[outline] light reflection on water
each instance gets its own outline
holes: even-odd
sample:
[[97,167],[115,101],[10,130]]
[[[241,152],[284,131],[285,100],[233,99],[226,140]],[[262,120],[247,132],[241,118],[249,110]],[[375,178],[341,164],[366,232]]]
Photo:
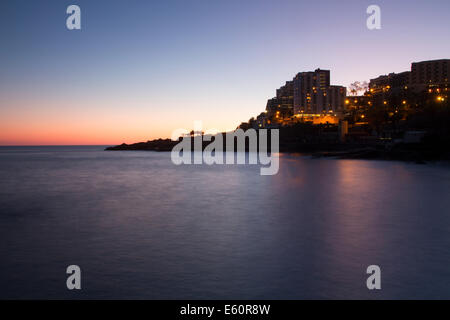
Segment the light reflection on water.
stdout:
[[[279,175],[261,177],[258,166],[173,166],[169,153],[141,152],[103,152],[101,147],[0,148],[0,256],[0,298],[57,298],[242,299],[369,298],[450,298],[450,219],[449,215],[450,169],[440,165],[418,165],[396,162],[312,159],[289,155],[281,155]],[[70,264],[80,264],[83,273],[82,292],[69,292],[65,287],[65,268]],[[382,291],[370,293],[366,288],[366,267],[372,264],[380,265],[382,272]]]

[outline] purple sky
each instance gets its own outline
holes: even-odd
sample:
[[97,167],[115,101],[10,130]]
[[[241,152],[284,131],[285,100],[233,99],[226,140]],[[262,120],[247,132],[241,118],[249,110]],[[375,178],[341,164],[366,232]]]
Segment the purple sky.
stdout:
[[[411,62],[450,57],[449,29],[450,0],[413,1],[399,0],[380,1],[350,0],[334,1],[236,0],[124,1],[64,1],[43,1],[5,0],[0,3],[0,32],[2,40],[0,86],[0,144],[112,144],[168,137],[175,128],[191,128],[194,120],[202,120],[205,128],[224,130],[233,128],[264,110],[267,99],[275,95],[275,90],[300,71],[309,71],[317,68],[330,69],[332,84],[347,85],[356,80],[368,80],[382,74],[409,70]],[[82,31],[66,30],[66,7],[77,3],[82,9]],[[382,30],[369,31],[366,27],[366,8],[371,4],[380,5],[382,15]]]

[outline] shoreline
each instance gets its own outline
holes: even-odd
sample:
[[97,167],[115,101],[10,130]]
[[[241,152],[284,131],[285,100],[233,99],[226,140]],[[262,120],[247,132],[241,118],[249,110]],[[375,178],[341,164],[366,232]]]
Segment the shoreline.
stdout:
[[[293,154],[300,154],[317,158],[346,159],[375,160],[380,160],[410,162],[421,164],[438,161],[450,161],[450,152],[443,152],[439,146],[422,143],[418,144],[375,145],[344,143],[297,143],[290,141],[280,141],[280,153]],[[124,143],[120,145],[105,148],[105,151],[145,151],[170,152],[179,141],[173,141],[169,139],[157,139],[151,141],[128,144]],[[207,145],[203,144],[203,149]]]

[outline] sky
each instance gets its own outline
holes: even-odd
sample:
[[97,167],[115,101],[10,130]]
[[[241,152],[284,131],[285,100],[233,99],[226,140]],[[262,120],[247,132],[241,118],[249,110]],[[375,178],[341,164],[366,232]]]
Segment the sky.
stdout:
[[[354,81],[367,81],[382,74],[409,70],[412,62],[450,57],[450,0],[369,0],[317,0],[313,1],[291,0],[162,0],[158,1],[116,0],[38,0],[1,0],[0,6],[0,145],[111,145],[144,141],[156,138],[169,138],[176,128],[192,129],[195,120],[202,121],[204,129],[229,130],[264,111],[267,100],[275,95],[275,90],[299,72],[330,68],[332,84],[347,86]],[[68,30],[66,26],[66,9],[71,3],[81,7],[81,30]],[[376,3],[381,9],[382,30],[370,30],[366,27],[367,7]]]

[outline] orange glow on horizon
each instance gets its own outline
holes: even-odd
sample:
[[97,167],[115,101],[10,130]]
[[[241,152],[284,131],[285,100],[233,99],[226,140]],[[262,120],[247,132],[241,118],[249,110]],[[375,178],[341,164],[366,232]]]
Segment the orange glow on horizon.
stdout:
[[134,109],[120,108],[111,104],[111,110],[105,111],[105,107],[91,106],[85,102],[83,110],[75,105],[65,105],[64,109],[55,103],[47,103],[29,108],[26,103],[17,105],[8,112],[0,110],[0,146],[41,145],[116,145],[124,143],[128,144],[162,138],[170,138],[174,130],[181,128],[188,130],[192,130],[195,120],[202,120],[203,124],[203,131],[215,129],[219,131],[233,130],[241,123],[235,120],[244,117],[237,115],[230,115],[225,118],[221,112],[216,112],[217,116],[206,114],[203,119],[195,114],[176,115],[172,111],[162,108],[156,112],[152,112],[150,108]]
[[[21,126],[3,128],[0,134],[0,146],[20,146],[53,145],[116,145],[124,143],[130,144],[131,143],[144,142],[155,139],[170,139],[173,131],[179,128],[175,127],[172,128],[168,126],[165,130],[144,130],[141,128],[132,128],[132,126],[124,126],[118,129],[110,128],[81,128],[74,126],[57,126],[49,127],[31,126]],[[192,126],[180,127],[189,131],[194,127]]]

